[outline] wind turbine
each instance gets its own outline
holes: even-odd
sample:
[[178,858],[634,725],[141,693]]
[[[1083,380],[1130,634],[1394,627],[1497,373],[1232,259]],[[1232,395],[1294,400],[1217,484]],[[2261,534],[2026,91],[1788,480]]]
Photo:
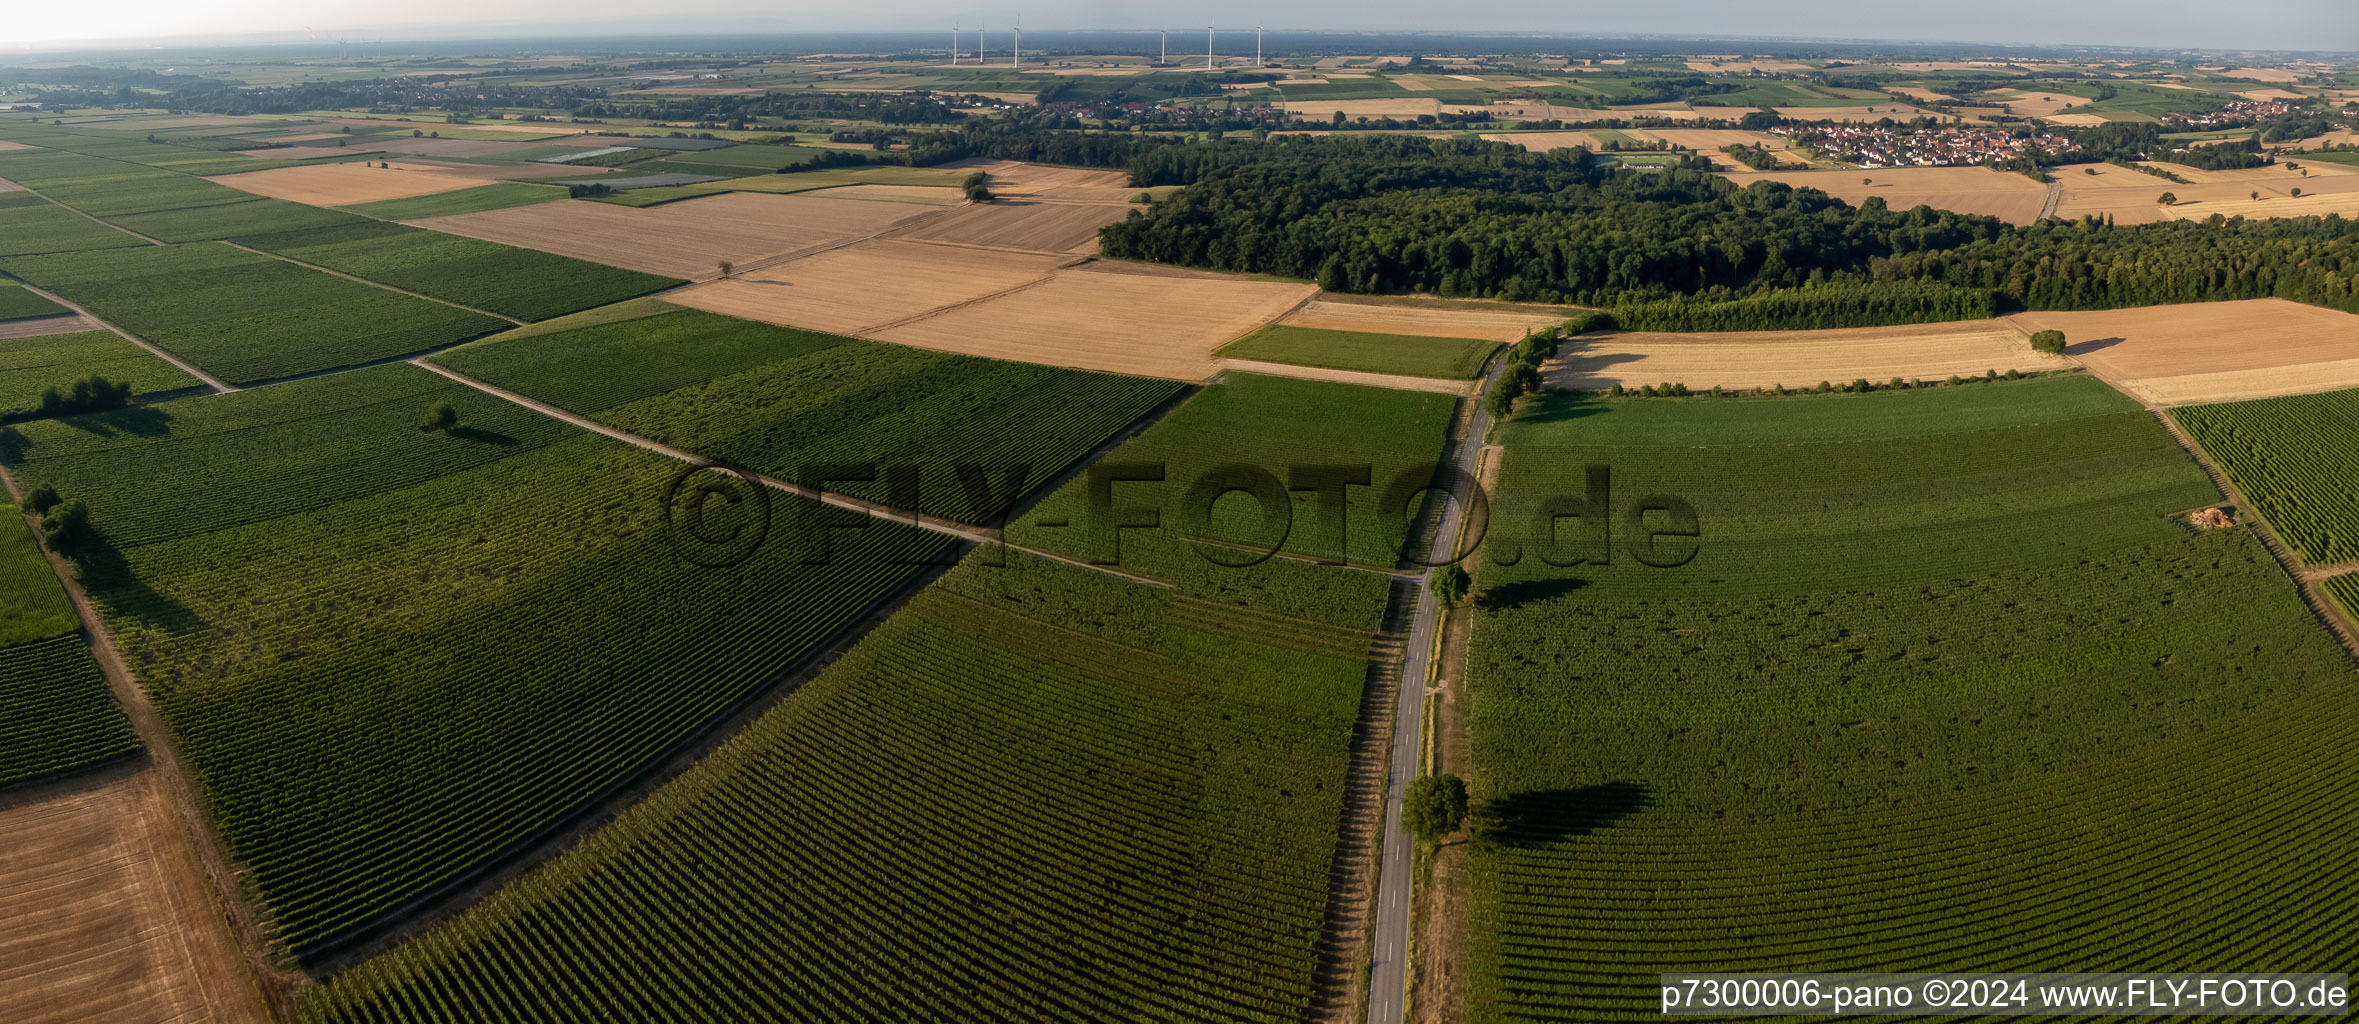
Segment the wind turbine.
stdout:
[[1166,27],[1160,30],[1161,39],[1159,53],[1158,66],[1168,65],[1168,28]]
[[1021,17],[1020,12],[1016,19],[1013,38],[1013,50],[1011,56],[1011,68],[1020,68],[1021,52]]
[[1257,24],[1256,29],[1256,51],[1255,66],[1257,69],[1263,67],[1263,52],[1262,41],[1263,27]]
[[1205,70],[1209,72],[1214,69],[1214,25],[1207,25],[1207,48]]
[[959,62],[959,41],[961,37],[959,23],[954,20],[954,27],[952,37],[950,53],[950,64],[955,67]]

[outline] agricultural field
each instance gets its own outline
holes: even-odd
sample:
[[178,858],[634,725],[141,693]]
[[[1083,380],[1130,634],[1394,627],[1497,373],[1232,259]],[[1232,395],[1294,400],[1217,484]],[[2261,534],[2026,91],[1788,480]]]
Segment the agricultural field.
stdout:
[[1507,344],[1577,313],[1575,308],[1393,297],[1380,301],[1364,297],[1323,293],[1282,318],[1278,323],[1292,327],[1339,332],[1485,340]]
[[355,225],[237,238],[239,244],[449,302],[523,320],[542,320],[614,302],[683,283],[677,279],[606,266],[538,251],[384,222],[363,222]]
[[222,244],[190,244],[3,259],[0,269],[60,295],[231,383],[244,383],[369,362],[450,344],[502,326],[497,319],[388,291]]
[[322,207],[332,207],[404,199],[487,185],[487,180],[351,163],[332,163],[280,168],[214,177],[207,180],[257,195]]
[[[916,468],[915,501],[888,480],[830,483],[831,490],[960,522],[982,523],[1180,390],[1169,381],[1094,373],[936,353],[769,325],[691,309],[671,309],[648,316],[492,340],[437,356],[438,365],[651,440],[793,482],[807,467],[851,462]],[[991,494],[977,501],[956,476],[961,464],[985,469]]]
[[[1230,372],[1100,461],[1105,465],[1162,464],[1165,481],[1122,484],[1117,504],[1161,509],[1158,530],[1122,530],[1118,542],[1087,509],[1087,480],[1076,480],[1049,497],[1008,530],[1010,541],[1096,562],[1115,561],[1124,570],[1176,581],[1190,587],[1199,576],[1250,578],[1263,564],[1222,571],[1197,550],[1214,548],[1220,558],[1241,564],[1274,547],[1285,555],[1389,570],[1400,558],[1413,509],[1386,509],[1386,490],[1406,475],[1428,480],[1440,459],[1456,403],[1455,396]],[[1256,467],[1287,483],[1301,483],[1296,466],[1364,467],[1370,483],[1344,490],[1346,507],[1340,514],[1311,490],[1292,491],[1281,522],[1249,493],[1227,494],[1209,510],[1188,507],[1185,496],[1219,467],[1234,464]]]
[[703,280],[715,279],[719,261],[743,264],[876,234],[936,211],[905,204],[778,195],[730,194],[642,209],[572,200],[415,221],[416,226],[669,277]]
[[[2283,160],[2276,166],[2229,172],[2207,172],[2177,164],[2149,163],[2191,181],[2183,184],[2115,165],[2058,168],[2055,175],[2064,188],[2056,215],[2075,219],[2087,215],[2110,217],[2118,224],[2142,224],[2170,220],[2205,220],[2215,214],[2225,217],[2268,218],[2315,216],[2338,213],[2347,219],[2359,214],[2359,176],[2342,167],[2316,164],[2314,153],[2309,161],[2292,159],[2312,173],[2287,168]],[[2167,192],[2177,200],[2168,206],[2158,201]]]
[[1285,314],[1315,292],[1312,286],[1118,264],[1094,264],[1088,267],[1059,270],[1037,284],[875,332],[876,339],[923,348],[1093,370],[1199,380],[1214,373],[1213,350]]
[[1042,280],[1068,260],[1056,255],[1000,252],[882,239],[850,245],[713,281],[667,296],[668,301],[714,312],[808,329],[863,336],[888,325]]
[[[1470,967],[1463,1020],[1656,1017],[1663,971],[1901,971],[1933,960],[1961,971],[2079,970],[2160,960],[2236,971],[2285,959],[2339,963],[2356,952],[2347,929],[2313,928],[2309,909],[2336,901],[2354,810],[2320,811],[2359,720],[2353,665],[2249,529],[2195,530],[2181,516],[2221,495],[2147,411],[2085,376],[1930,390],[1754,401],[1538,399],[1505,427],[1493,527],[1476,581],[1464,700],[1476,830],[1466,857]],[[1605,504],[1612,533],[1562,521],[1550,546],[1536,524],[1541,502],[1570,497]],[[1640,519],[1668,537],[1620,521],[1648,495],[1675,496],[1693,512],[1692,531],[1667,504]]]
[[0,787],[85,768],[137,751],[140,745],[92,657],[81,624],[19,507],[0,501],[0,712]]
[[88,218],[67,207],[52,203],[30,192],[0,192],[0,257],[135,246],[149,244],[139,237]]
[[1808,387],[1827,380],[1841,385],[1860,378],[1881,383],[1895,378],[1933,380],[2015,370],[2027,372],[2068,368],[2071,361],[2032,349],[2027,330],[2001,319],[1920,325],[1792,331],[1676,333],[1660,332],[1618,332],[1566,340],[1541,368],[1547,386],[1590,390],[1681,382],[1701,391],[1718,385],[1734,388]]
[[1480,375],[1490,355],[1500,347],[1498,342],[1335,331],[1272,324],[1218,350],[1220,357],[1364,372],[1467,380]]
[[2359,316],[2273,298],[2146,307],[2123,310],[2019,313],[2007,319],[2027,332],[2053,328],[2065,332],[2075,360],[2135,397],[2156,405],[2216,403],[2359,386]]
[[347,212],[389,221],[415,220],[489,211],[566,199],[569,193],[562,187],[525,182],[501,182],[416,197],[355,204],[342,208]]
[[[464,1005],[482,1021],[536,1020],[560,1003],[590,1018],[694,1021],[879,1019],[1302,1020],[1310,1007],[1351,739],[1381,597],[1358,608],[1359,625],[1334,625],[1194,597],[1016,553],[1001,567],[978,552],[700,765],[556,861],[419,941],[349,972],[304,1002],[306,1024],[399,1020],[417,1005]],[[585,979],[579,964],[641,966]],[[1320,567],[1291,565],[1278,571],[1313,578]]]
[[970,205],[895,231],[891,237],[909,240],[1048,253],[1095,253],[1099,228],[1125,218],[1132,207],[1105,203],[1031,202],[1012,200]]
[[[896,590],[947,542],[902,525],[880,522],[834,540],[827,564],[807,565],[785,544],[757,549],[726,571],[689,565],[660,513],[676,461],[592,434],[409,365],[392,365],[266,388],[14,428],[17,478],[87,502],[100,540],[80,571],[129,665],[179,739],[222,837],[241,864],[284,949],[309,955],[392,909],[488,864],[619,785]],[[428,409],[452,406],[456,427],[421,430]],[[323,579],[320,565],[374,568]]]
[[2359,561],[2359,474],[2359,391],[2339,391],[2228,404],[2184,406],[2170,410],[2170,415],[2189,432],[2275,530],[2309,564],[2320,565]]
[[38,409],[44,390],[52,387],[69,392],[73,382],[95,374],[117,383],[130,385],[135,398],[203,386],[197,379],[109,330],[85,330],[13,339],[0,338],[0,417]]
[[37,293],[9,282],[0,282],[0,321],[4,321],[65,315],[71,311]]
[[[2013,224],[2030,224],[2038,219],[2047,201],[2047,186],[2026,176],[1984,167],[1898,167],[1867,170],[1783,170],[1763,172],[1741,168],[1731,169],[1723,174],[1740,187],[1761,181],[1775,181],[1798,188],[1814,188],[1855,205],[1875,197],[1897,211],[1923,205],[1954,212],[1992,216]],[[2065,166],[2054,173],[2069,186],[2077,169]],[[2161,179],[2148,180],[2167,186]]]

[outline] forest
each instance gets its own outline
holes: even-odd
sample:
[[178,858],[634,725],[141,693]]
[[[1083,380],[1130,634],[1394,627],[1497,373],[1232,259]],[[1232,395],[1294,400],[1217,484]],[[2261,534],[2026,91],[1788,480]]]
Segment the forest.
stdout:
[[[1107,255],[1206,268],[1309,279],[1332,291],[1416,292],[1614,307],[1687,296],[1715,302],[1833,282],[1872,286],[1819,293],[1855,309],[1810,314],[1853,321],[1985,309],[1981,300],[1928,291],[1886,300],[1877,291],[1919,281],[1993,293],[1998,308],[2081,309],[2270,296],[2359,311],[2359,223],[2335,216],[2256,221],[2222,219],[2119,227],[2094,218],[2011,227],[1995,219],[1929,209],[1891,210],[1875,199],[1855,208],[1815,190],[1764,181],[1738,187],[1695,158],[1655,171],[1620,168],[1577,149],[1532,154],[1510,145],[1456,139],[1283,137],[1258,145],[1143,146],[1130,163],[1134,185],[1189,185],[1102,233]],[[1706,319],[1721,323],[1743,308],[1760,310],[1761,322],[1727,322],[1722,329],[1781,327],[1793,303],[1757,303],[1715,310]]]

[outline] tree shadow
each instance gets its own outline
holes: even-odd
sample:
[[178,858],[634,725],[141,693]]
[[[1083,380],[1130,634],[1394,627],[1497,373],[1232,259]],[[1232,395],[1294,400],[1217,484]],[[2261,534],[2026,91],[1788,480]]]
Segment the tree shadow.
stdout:
[[106,412],[65,417],[59,421],[76,429],[102,437],[112,437],[124,434],[145,438],[163,437],[169,434],[174,418],[168,411],[152,406],[136,405]]
[[1586,579],[1568,577],[1537,580],[1519,581],[1486,588],[1475,595],[1474,602],[1477,607],[1487,611],[1505,610],[1571,593],[1589,585]]
[[1545,394],[1518,412],[1514,419],[1519,423],[1550,423],[1567,421],[1606,412],[1604,401],[1585,395]]
[[70,558],[79,566],[81,583],[91,598],[116,614],[134,618],[144,625],[174,635],[196,631],[208,625],[194,611],[175,599],[152,589],[134,571],[118,550],[102,536],[90,538]]
[[2082,355],[2113,347],[2124,342],[2125,338],[2117,336],[2074,343],[2067,345],[2064,352],[2071,355]]
[[1599,831],[1651,805],[1650,791],[1641,783],[1613,782],[1576,788],[1525,791],[1489,802],[1474,810],[1472,825],[1474,834],[1485,842],[1514,847],[1540,846]]
[[499,432],[463,425],[449,428],[446,433],[450,436],[466,440],[502,446],[516,446],[519,442],[514,437]]

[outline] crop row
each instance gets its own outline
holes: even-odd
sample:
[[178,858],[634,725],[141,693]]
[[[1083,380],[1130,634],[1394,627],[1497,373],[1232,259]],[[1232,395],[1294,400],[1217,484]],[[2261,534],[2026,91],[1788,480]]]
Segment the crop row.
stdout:
[[[86,498],[106,546],[84,559],[84,580],[203,783],[211,818],[245,869],[286,947],[303,954],[491,861],[641,769],[889,593],[946,545],[942,538],[887,524],[837,538],[828,565],[802,565],[789,545],[768,546],[732,569],[706,569],[685,561],[661,508],[678,463],[569,428],[405,365],[27,427],[23,477]],[[445,401],[460,409],[456,428],[421,431],[423,409]]]
[[1298,1021],[1309,1007],[1348,743],[1365,660],[1219,642],[1167,621],[1168,592],[1029,557],[998,569],[973,558],[698,767],[568,853],[418,941],[361,966],[314,993],[301,1010],[304,1021],[528,1020],[1039,1020]]
[[676,279],[615,268],[544,252],[388,223],[370,221],[324,228],[240,237],[238,243],[458,304],[525,320],[540,320],[607,304],[682,283]]
[[235,384],[353,365],[449,344],[502,326],[496,319],[385,290],[224,245],[192,244],[0,259],[0,268],[60,295]]
[[46,388],[68,389],[74,381],[96,374],[132,387],[134,395],[143,396],[201,386],[197,379],[110,331],[87,331],[0,342],[0,414],[37,407]]
[[2359,560],[2359,491],[2352,482],[2359,479],[2359,390],[2283,397],[2230,404],[2176,408],[2169,413],[2194,436],[2284,539],[2315,565]]
[[1807,401],[1808,411],[1699,409],[1696,420],[1637,403],[1510,429],[1498,505],[1526,513],[1554,494],[1584,496],[1586,464],[1614,465],[1613,521],[1642,494],[1682,495],[1701,513],[1696,558],[1680,568],[1649,568],[1618,547],[1611,565],[1486,567],[1479,577],[1467,672],[1476,812],[1468,1016],[1483,1021],[1656,1016],[1660,974],[1688,970],[2249,970],[2286,962],[2340,962],[2359,949],[2359,921],[2347,912],[2350,813],[2322,809],[2348,780],[2359,709],[2345,693],[2353,664],[2304,607],[2258,539],[2245,531],[2192,532],[2173,517],[2218,495],[2151,417],[2082,395],[2095,382],[2061,377],[1963,397],[1923,391],[1885,400]]
[[0,321],[25,318],[49,316],[68,312],[65,308],[27,289],[0,281]]
[[0,787],[104,762],[137,751],[141,745],[108,687],[84,639],[79,632],[0,650]]
[[93,221],[70,209],[28,192],[0,193],[0,256],[6,256],[138,246],[148,244],[133,235]]

